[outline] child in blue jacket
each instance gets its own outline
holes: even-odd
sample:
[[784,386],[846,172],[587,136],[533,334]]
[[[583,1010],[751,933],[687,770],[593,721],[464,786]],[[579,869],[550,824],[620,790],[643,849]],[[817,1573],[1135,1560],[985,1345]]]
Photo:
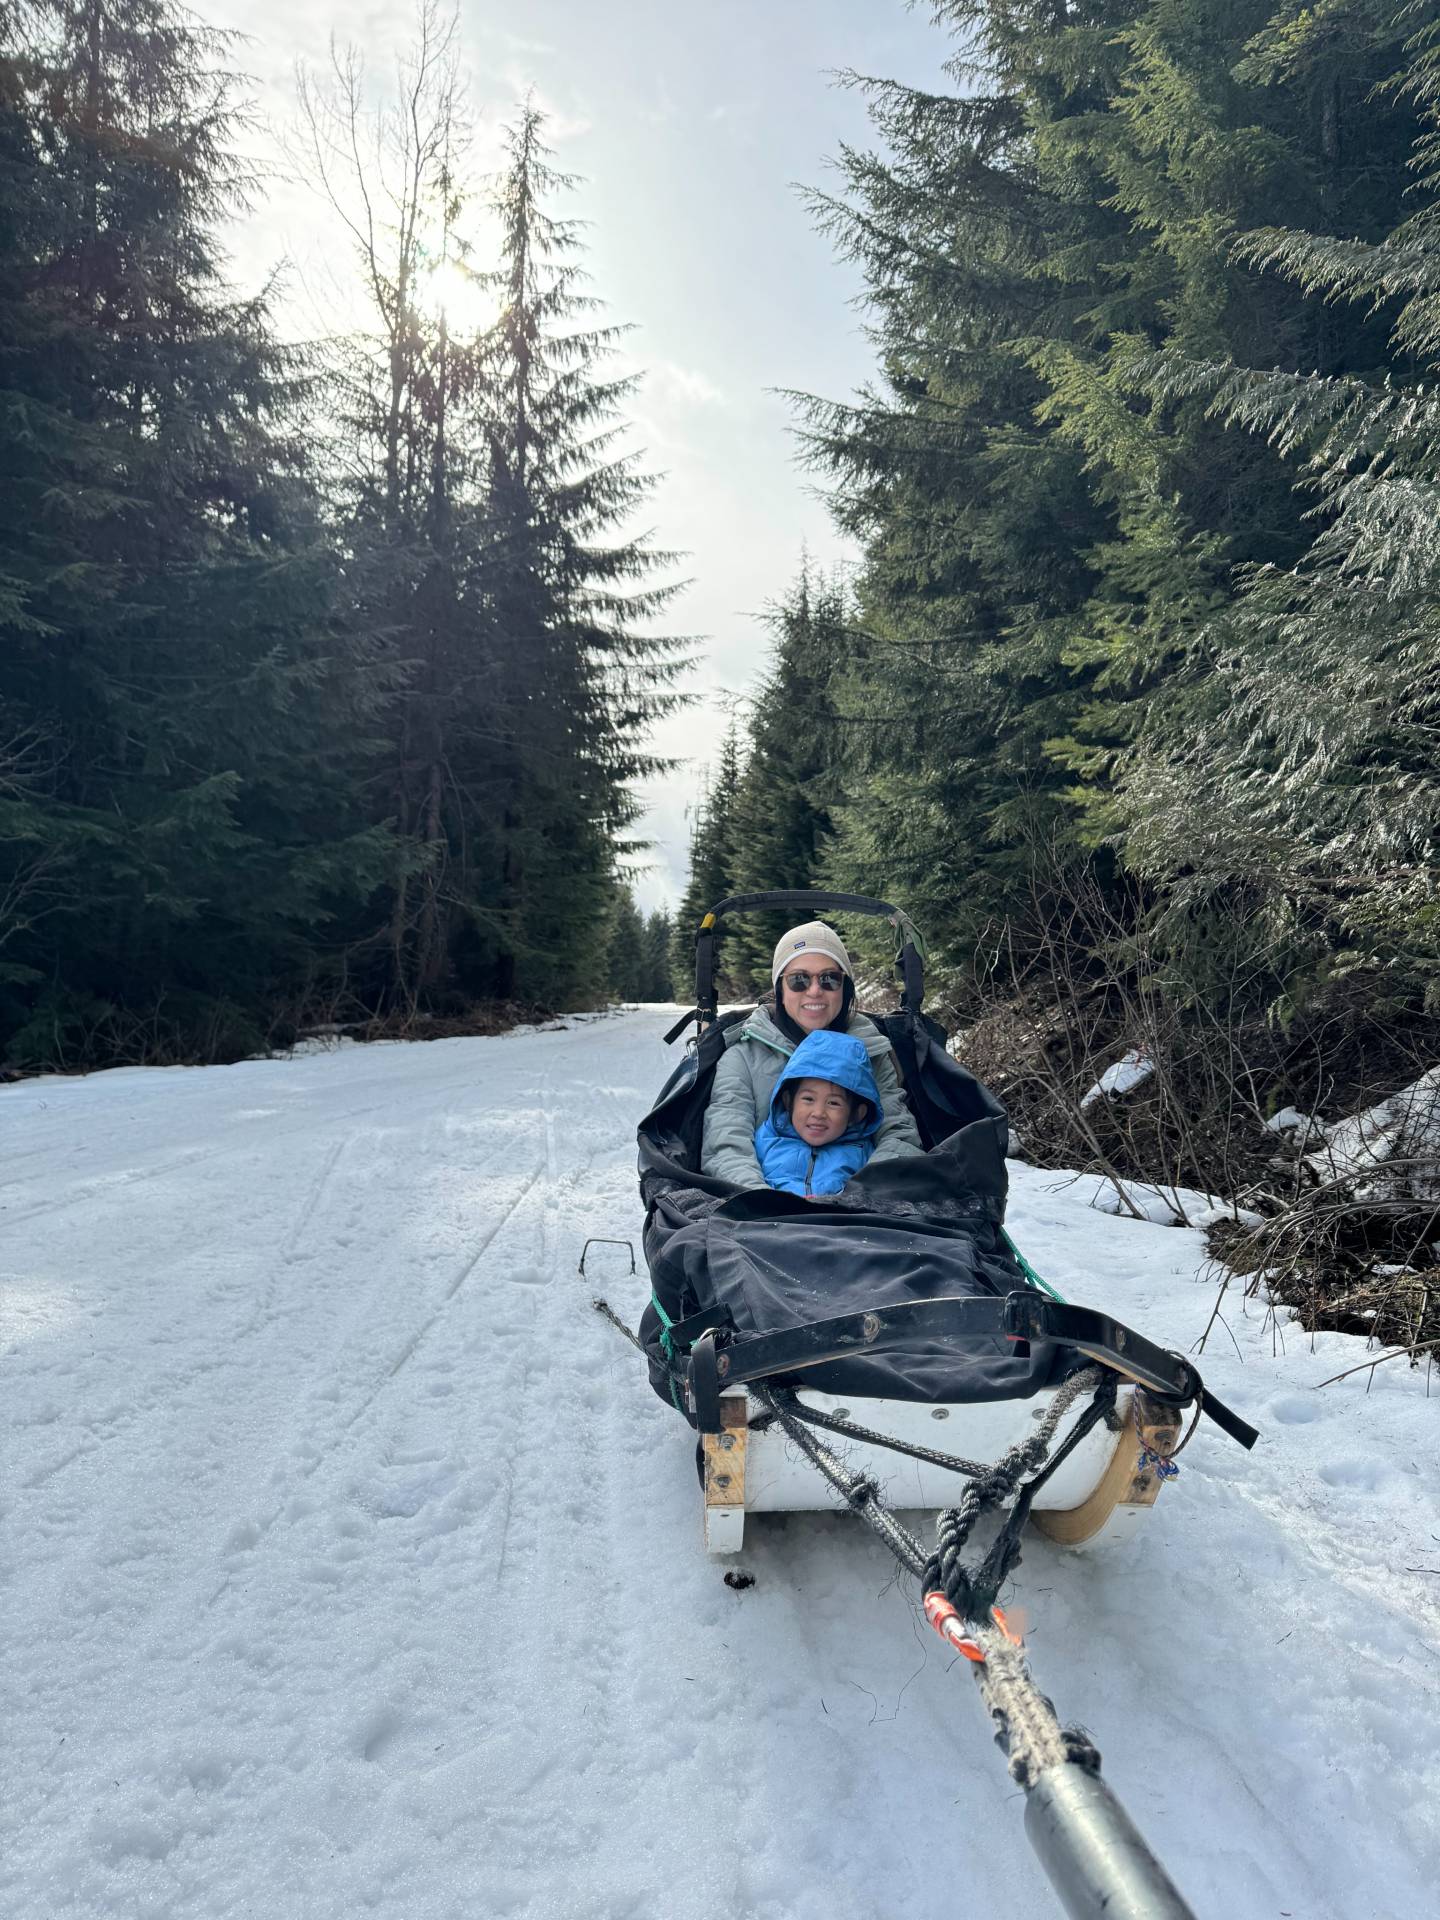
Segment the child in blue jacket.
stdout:
[[824,1029],[810,1034],[797,1045],[775,1086],[769,1114],[754,1133],[755,1152],[766,1181],[771,1187],[804,1195],[836,1194],[870,1157],[881,1120],[881,1101],[866,1047],[857,1036]]

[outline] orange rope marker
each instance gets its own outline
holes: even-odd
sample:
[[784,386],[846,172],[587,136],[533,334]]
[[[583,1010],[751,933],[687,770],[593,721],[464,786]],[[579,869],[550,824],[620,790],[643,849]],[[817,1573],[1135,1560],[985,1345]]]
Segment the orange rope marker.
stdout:
[[926,1618],[941,1638],[971,1661],[983,1664],[985,1656],[978,1644],[966,1634],[962,1618],[942,1591],[934,1589],[925,1595],[924,1610]]
[[[966,1631],[962,1618],[943,1592],[933,1588],[924,1598],[924,1611],[928,1622],[947,1644],[973,1662],[983,1664],[985,1660],[984,1650]],[[1003,1611],[998,1607],[991,1609],[991,1618],[1005,1639],[1018,1648],[1023,1645],[1022,1638],[1011,1626]]]

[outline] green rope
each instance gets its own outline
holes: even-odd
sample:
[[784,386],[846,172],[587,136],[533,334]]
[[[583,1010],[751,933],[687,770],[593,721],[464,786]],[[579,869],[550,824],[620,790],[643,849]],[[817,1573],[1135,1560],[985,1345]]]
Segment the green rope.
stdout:
[[1065,1297],[1055,1288],[1042,1278],[1016,1246],[1007,1231],[1002,1227],[1002,1237],[1027,1279],[1036,1287],[1052,1298],[1063,1303]]
[[677,1364],[671,1330],[674,1323],[663,1307],[652,1288],[651,1302],[662,1324],[660,1346],[670,1366],[669,1385],[672,1402],[678,1411],[685,1412],[678,1397],[675,1368]]

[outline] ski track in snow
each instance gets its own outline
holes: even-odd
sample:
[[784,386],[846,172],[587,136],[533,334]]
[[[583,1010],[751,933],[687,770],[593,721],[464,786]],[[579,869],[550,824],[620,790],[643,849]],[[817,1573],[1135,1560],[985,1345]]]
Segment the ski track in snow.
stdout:
[[[648,1290],[616,1247],[575,1268],[587,1235],[639,1240],[632,1129],[674,1060],[657,1038],[673,1014],[648,1009],[495,1039],[352,1048],[209,1070],[133,1070],[0,1088],[0,1495],[4,1716],[0,1914],[120,1920],[533,1918],[831,1920],[974,1911],[1032,1920],[1060,1911],[1023,1839],[1021,1799],[993,1748],[975,1687],[927,1628],[879,1544],[841,1513],[751,1519],[740,1595],[702,1551],[692,1438],[588,1302],[602,1292],[633,1325]],[[1099,1741],[1108,1778],[1199,1913],[1239,1920],[1386,1920],[1433,1910],[1440,1863],[1438,1392],[1397,1362],[1316,1392],[1315,1384],[1365,1356],[1359,1340],[1304,1334],[1232,1293],[1201,1361],[1211,1384],[1264,1430],[1252,1456],[1203,1427],[1139,1539],[1087,1558],[1030,1540],[1007,1601],[1025,1612],[1036,1678]],[[1185,1350],[1203,1330],[1216,1293],[1197,1233],[1095,1213],[1080,1182],[1014,1165],[1011,1231],[1048,1279]]]

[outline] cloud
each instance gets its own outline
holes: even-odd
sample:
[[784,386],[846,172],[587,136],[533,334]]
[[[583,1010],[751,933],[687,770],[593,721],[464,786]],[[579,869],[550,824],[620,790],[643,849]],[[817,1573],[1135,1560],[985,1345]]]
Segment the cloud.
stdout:
[[726,395],[702,372],[668,360],[644,363],[642,393],[649,405],[691,407],[726,406]]
[[563,108],[547,90],[538,83],[533,72],[512,63],[504,69],[502,80],[512,100],[518,103],[529,98],[545,118],[543,137],[547,144],[558,147],[587,134],[592,130],[593,121],[583,113],[570,112]]

